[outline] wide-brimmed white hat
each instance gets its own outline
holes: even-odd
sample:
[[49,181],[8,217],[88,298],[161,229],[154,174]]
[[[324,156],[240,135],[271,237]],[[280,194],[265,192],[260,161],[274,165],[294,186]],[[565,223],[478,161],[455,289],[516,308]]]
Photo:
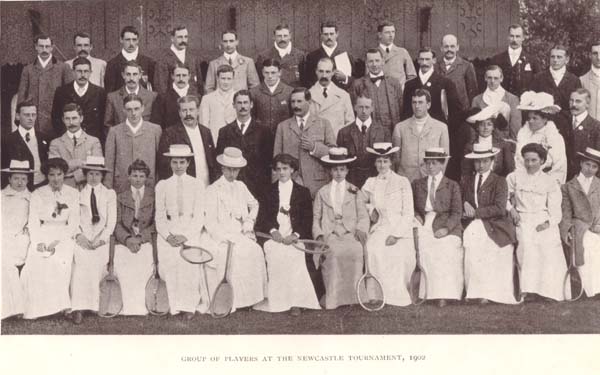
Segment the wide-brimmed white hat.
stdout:
[[240,149],[233,147],[228,147],[224,149],[223,154],[217,156],[217,162],[223,166],[233,168],[241,168],[247,165],[246,159],[244,158]]
[[399,151],[400,147],[393,147],[391,142],[378,142],[374,143],[372,148],[367,146],[366,151],[372,154],[379,156],[383,156],[392,154]]
[[349,163],[357,159],[354,157],[349,157],[347,148],[343,147],[331,147],[329,150],[329,154],[322,157],[321,159],[324,163],[331,164],[344,164]]
[[96,156],[88,155],[86,158],[84,165],[83,164],[82,169],[89,170],[108,171],[108,170],[105,166],[105,161],[104,157],[100,156]]
[[501,115],[506,119],[508,119],[510,115],[510,107],[506,102],[501,102],[487,106],[477,113],[471,116],[466,119],[467,122],[473,124],[482,121],[490,119],[494,119]]
[[470,153],[465,155],[465,158],[470,159],[478,159],[492,157],[498,154],[501,151],[497,148],[491,147],[491,148],[484,145],[480,143],[477,143],[473,144],[473,151]]
[[561,109],[558,105],[554,104],[554,100],[553,96],[547,93],[543,92],[537,93],[533,91],[526,91],[521,95],[520,102],[517,109],[525,111],[540,111],[545,113],[554,114],[560,111]]
[[11,160],[8,168],[5,168],[0,170],[1,172],[12,173],[33,173],[33,171],[30,167],[29,162],[28,160]]
[[587,147],[584,152],[577,152],[578,155],[584,158],[595,162],[599,164],[600,164],[600,151],[597,150],[589,147]]
[[433,148],[428,148],[425,152],[424,159],[447,159],[451,157],[447,154],[447,153],[444,148],[438,147],[431,147]]
[[169,146],[169,151],[165,153],[163,153],[164,156],[171,157],[190,157],[194,156],[194,154],[191,149],[189,145],[185,144],[173,144]]

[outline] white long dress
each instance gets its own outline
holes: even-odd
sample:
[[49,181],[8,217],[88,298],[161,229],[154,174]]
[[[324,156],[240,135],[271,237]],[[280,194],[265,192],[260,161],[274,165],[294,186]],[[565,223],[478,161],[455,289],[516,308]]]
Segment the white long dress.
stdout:
[[579,269],[583,284],[584,289],[587,296],[590,297],[600,294],[600,235],[587,230],[583,237],[584,257],[584,263]]
[[96,224],[92,224],[91,196],[92,186],[88,184],[80,191],[80,232],[91,242],[98,240],[104,241],[104,245],[100,246],[93,250],[84,249],[78,245],[75,246],[71,285],[71,301],[73,310],[85,310],[98,311],[100,294],[99,285],[102,278],[107,272],[107,265],[109,258],[109,244],[110,236],[113,232],[116,224],[116,195],[115,191],[106,187],[101,183],[93,187],[100,219]]
[[[391,305],[404,306],[411,304],[409,289],[410,278],[415,268],[416,262],[412,230],[412,226],[414,214],[414,206],[411,186],[407,178],[390,171],[389,174],[368,178],[362,189],[367,198],[367,208],[371,214],[375,209],[379,215],[378,221],[371,227],[369,237],[366,245],[369,252],[369,264],[371,272],[382,284],[386,303]],[[389,235],[399,238],[395,245],[387,246],[385,242]],[[371,286],[367,285],[368,292]]]
[[30,192],[26,189],[18,193],[8,185],[1,193],[2,219],[2,240],[0,249],[2,265],[2,281],[1,319],[15,315],[23,314],[24,310],[24,294],[18,268],[16,267],[23,265],[25,261],[30,240],[27,228],[27,223],[29,214]]
[[[69,289],[75,244],[74,237],[78,231],[80,211],[79,206],[79,191],[69,186],[63,185],[60,191],[55,192],[47,185],[36,189],[31,196],[29,217],[28,224],[31,241],[25,264],[21,276],[25,293],[25,309],[24,318],[31,319],[54,314],[71,308]],[[43,242],[47,246],[55,240],[59,241],[53,255],[46,257],[47,253],[37,252],[37,245]],[[57,208],[58,204],[66,205],[59,213]]]
[[211,296],[224,275],[227,249],[227,241],[231,241],[233,246],[228,273],[234,296],[234,308],[238,308],[252,306],[264,300],[267,292],[265,259],[262,249],[254,240],[243,234],[243,230],[252,231],[258,212],[259,205],[244,183],[236,180],[230,183],[223,176],[207,188],[206,195],[206,226],[209,234],[215,244],[214,260],[208,264],[206,269]]
[[[562,197],[559,185],[554,177],[540,171],[533,175],[520,171],[515,171],[507,176],[509,196],[513,195],[516,202],[516,209],[522,219],[516,229],[518,242],[517,257],[521,267],[520,278],[520,285],[523,293],[535,293],[558,301],[564,300],[563,279],[567,269],[566,261],[563,252],[558,226],[562,216],[561,203]],[[535,227],[549,220],[550,225],[548,229],[538,232]]]

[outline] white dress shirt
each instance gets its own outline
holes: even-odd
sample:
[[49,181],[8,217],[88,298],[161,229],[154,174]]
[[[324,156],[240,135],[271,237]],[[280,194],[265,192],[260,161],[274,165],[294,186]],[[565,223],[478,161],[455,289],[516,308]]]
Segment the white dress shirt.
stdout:
[[265,83],[265,84],[271,93],[272,95],[277,88],[280,82],[280,80],[276,80],[278,81],[272,86],[269,86],[269,85]]
[[192,127],[187,126],[183,125],[190,140],[194,154],[195,170],[196,178],[202,182],[204,188],[209,185],[209,175],[208,166],[205,153],[204,146],[201,134],[198,126]]
[[522,47],[520,47],[517,49],[513,49],[509,47],[508,50],[509,57],[511,64],[511,66],[514,66],[517,62],[519,59],[522,52]]
[[593,180],[593,176],[589,178],[587,178],[581,173],[579,173],[577,177],[578,182],[579,182],[583,189],[586,195],[589,193],[589,190],[591,186],[591,184]]
[[135,90],[134,91],[130,91],[126,85],[125,88],[127,94],[133,94],[138,95],[139,93],[139,87],[141,86],[137,85]]
[[362,127],[363,125],[366,126],[366,131],[368,131],[372,123],[372,118],[370,117],[365,121],[364,122],[357,117],[355,121],[356,125],[361,133],[362,131]]
[[477,143],[481,144],[487,148],[488,149],[492,149],[493,145],[492,140],[492,135],[485,137],[478,136],[478,141]]
[[[346,181],[338,182],[332,179],[331,184],[330,199],[331,199],[335,213],[341,215],[342,211],[342,206],[345,194],[346,186]],[[338,190],[341,195],[340,197],[337,197]],[[339,205],[337,204],[339,201]]]
[[434,71],[433,67],[426,73],[422,73],[422,71],[420,70],[418,71],[418,75],[420,79],[422,84],[424,85],[427,83]]
[[180,62],[185,63],[185,59],[186,49],[179,50],[172,44],[170,48],[171,50],[176,56],[179,60]]
[[456,58],[456,56],[454,59],[450,60],[445,59],[444,57],[443,61],[444,60],[445,67],[447,71],[454,62],[455,62]]
[[477,187],[479,182],[480,174],[482,177],[481,186],[483,186],[483,184],[487,179],[491,171],[491,169],[486,172],[482,174],[478,173],[476,173],[474,183],[474,197],[476,208],[479,207],[478,198],[478,194]]
[[[291,196],[293,187],[293,183],[291,179],[290,179],[284,183],[278,181],[279,197],[279,209],[283,208],[284,210],[289,211],[290,207]],[[279,230],[280,234],[285,237],[292,233],[291,220],[289,214],[285,214],[279,211],[278,212],[277,217],[277,221],[279,225]]]
[[189,88],[189,84],[185,86],[185,87],[181,89],[177,87],[178,86],[174,83],[173,82],[172,86],[174,90],[178,95],[179,97],[183,97],[187,95]]
[[231,60],[232,64],[237,59],[238,55],[237,51],[233,51],[235,52],[233,54],[229,54],[225,52],[223,54],[226,60],[229,61]]
[[564,76],[566,72],[566,68],[564,65],[561,69],[555,70],[551,68],[549,68],[553,79],[557,87],[559,85]]
[[585,111],[580,114],[576,116],[573,116],[574,123],[572,124],[574,129],[578,128],[585,119],[587,117],[588,113],[589,112]]
[[287,46],[287,47],[283,49],[279,48],[276,42],[274,42],[274,46],[276,50],[277,50],[280,57],[282,58],[291,53],[292,45],[292,44],[290,41]]
[[[243,123],[236,119],[236,122],[239,129],[241,130],[243,136],[247,132],[249,125],[251,121],[251,116],[247,121]],[[242,127],[243,124],[243,129]]]
[[[375,75],[371,73],[369,73],[369,78],[373,78],[382,77],[383,79],[384,75],[383,70],[380,74]],[[375,84],[378,88],[379,87],[381,83],[382,80],[380,79],[375,82]]]
[[489,105],[491,105],[498,104],[502,102],[506,91],[505,90],[502,86],[499,86],[497,90],[492,90],[488,87],[484,92],[482,98],[485,103]]
[[331,48],[329,47],[324,44],[321,44],[321,45],[323,49],[329,57],[331,57],[337,47],[337,43]]
[[128,127],[129,127],[133,134],[135,134],[138,132],[141,127],[143,123],[143,119],[140,119],[139,123],[134,125],[127,119],[125,121]]
[[139,51],[139,48],[136,48],[136,49],[134,52],[130,53],[123,49],[121,51],[122,56],[128,61],[132,61],[137,59]]
[[79,97],[83,97],[86,93],[88,89],[89,85],[89,82],[85,82],[87,83],[82,87],[78,84],[76,80],[74,80],[73,83],[75,92]]
[[428,191],[427,196],[425,208],[425,211],[428,212],[433,211],[433,208],[431,204],[431,200],[430,197],[432,193],[431,190],[431,182],[433,177],[435,177],[434,190],[434,194],[438,188],[442,178],[443,178],[443,173],[441,170],[437,175],[433,176],[428,176],[427,181],[427,187]]
[[43,68],[45,69],[48,64],[52,59],[52,53],[46,60],[42,60],[40,56],[38,55],[37,57],[39,62],[42,67]]

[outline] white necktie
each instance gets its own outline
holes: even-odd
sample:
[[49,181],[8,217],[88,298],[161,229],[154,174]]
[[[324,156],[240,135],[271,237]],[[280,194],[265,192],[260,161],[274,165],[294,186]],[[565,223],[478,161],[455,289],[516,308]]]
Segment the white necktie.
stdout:
[[341,214],[342,210],[342,184],[337,182],[335,192],[334,211],[339,214]]
[[177,202],[178,214],[179,216],[183,216],[183,209],[184,205],[183,200],[183,185],[181,176],[177,176]]
[[141,194],[139,189],[135,189],[136,192],[135,193],[134,201],[135,205],[135,211],[134,218],[138,220],[138,216],[141,203],[141,198],[142,200]]

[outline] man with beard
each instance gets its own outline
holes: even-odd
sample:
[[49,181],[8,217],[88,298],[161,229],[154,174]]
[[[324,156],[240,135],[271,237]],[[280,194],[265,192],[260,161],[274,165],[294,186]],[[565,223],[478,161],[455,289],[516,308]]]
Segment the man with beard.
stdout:
[[250,91],[254,104],[254,113],[257,119],[261,124],[269,129],[274,137],[278,124],[290,116],[289,98],[293,89],[281,80],[282,73],[280,60],[268,58],[262,61],[262,69],[263,83],[259,86],[254,88]]
[[175,125],[180,121],[179,112],[179,107],[177,103],[179,98],[189,95],[197,95],[196,85],[190,84],[191,77],[190,74],[190,68],[186,65],[178,62],[172,67],[171,74],[171,83],[169,87],[166,91],[159,94],[153,106],[151,114],[150,121],[161,126],[164,129],[169,126]]
[[234,147],[240,149],[244,158],[247,160],[247,164],[240,172],[238,179],[245,183],[252,195],[257,199],[261,197],[270,184],[271,172],[271,166],[273,143],[273,137],[270,130],[252,118],[251,113],[253,106],[253,101],[249,90],[240,90],[234,95],[233,104],[236,111],[237,117],[235,121],[220,129],[217,144],[217,155],[221,155],[227,147]]
[[35,37],[33,42],[37,53],[37,56],[34,62],[24,67],[21,74],[17,97],[17,104],[26,101],[31,101],[37,109],[37,119],[36,130],[43,134],[45,138],[52,139],[59,135],[55,131],[52,122],[51,114],[52,108],[52,103],[56,89],[61,86],[73,81],[73,73],[69,66],[59,61],[53,56],[54,42],[49,36],[43,35],[39,35]]
[[171,45],[169,50],[160,54],[161,58],[158,60],[155,81],[156,90],[160,93],[164,93],[170,90],[174,81],[172,74],[175,67],[179,64],[183,64],[189,68],[189,84],[193,90],[192,94],[197,93],[202,94],[204,84],[201,69],[201,60],[196,53],[188,48],[188,31],[186,26],[176,26],[171,33]]
[[140,97],[142,101],[144,109],[142,116],[147,122],[150,118],[153,106],[157,96],[157,92],[151,92],[142,87],[139,83],[142,72],[142,68],[134,61],[129,61],[123,66],[122,77],[125,84],[119,90],[109,93],[107,97],[107,101],[104,119],[105,125],[105,134],[108,134],[109,128],[125,121],[127,116],[123,104],[123,99],[130,94],[134,94]]
[[591,49],[591,69],[584,75],[580,77],[583,87],[589,91],[591,96],[589,110],[589,114],[596,119],[600,119],[600,39],[592,44]]
[[340,129],[344,126],[354,121],[355,116],[353,110],[350,95],[345,91],[341,89],[334,83],[331,82],[334,75],[334,63],[330,58],[326,57],[318,61],[316,72],[318,80],[310,89],[312,99],[311,102],[314,112],[317,116],[326,119],[330,123],[336,137]]
[[73,63],[76,58],[79,57],[85,58],[89,60],[91,64],[91,72],[89,76],[89,82],[97,86],[104,87],[104,81],[106,66],[107,65],[106,61],[96,58],[91,56],[91,51],[93,47],[90,34],[83,32],[77,32],[74,37],[74,47],[76,55],[75,58],[65,61],[66,64],[73,69]]
[[265,60],[278,61],[280,65],[281,81],[293,87],[301,86],[304,76],[305,52],[297,48],[292,46],[290,27],[286,24],[281,24],[276,26],[274,33],[274,44],[271,48],[260,53],[257,58],[256,63],[256,67],[261,79],[265,78],[262,72]]
[[379,48],[384,58],[384,74],[388,77],[392,77],[397,78],[403,88],[404,88],[405,82],[416,77],[416,71],[412,60],[409,53],[405,48],[399,47],[394,44],[395,34],[396,30],[394,24],[388,21],[384,21],[377,28],[379,44]]
[[71,103],[75,103],[81,108],[83,115],[82,129],[88,134],[99,139],[104,145],[104,119],[106,100],[106,94],[103,88],[91,83],[90,78],[93,70],[91,61],[85,57],[78,57],[72,61],[73,70],[75,77],[75,81],[62,86],[57,89],[54,95],[52,110],[52,115],[54,128],[57,134],[62,134],[65,129],[63,122],[63,109],[66,104]]
[[88,156],[103,156],[101,145],[99,139],[88,134],[81,128],[83,117],[81,108],[77,104],[69,103],[63,107],[63,119],[64,125],[67,129],[62,136],[53,140],[50,145],[48,158],[63,158],[67,163],[69,168],[64,178],[64,183],[74,188],[78,188],[86,184],[86,178],[83,173],[82,169]]

